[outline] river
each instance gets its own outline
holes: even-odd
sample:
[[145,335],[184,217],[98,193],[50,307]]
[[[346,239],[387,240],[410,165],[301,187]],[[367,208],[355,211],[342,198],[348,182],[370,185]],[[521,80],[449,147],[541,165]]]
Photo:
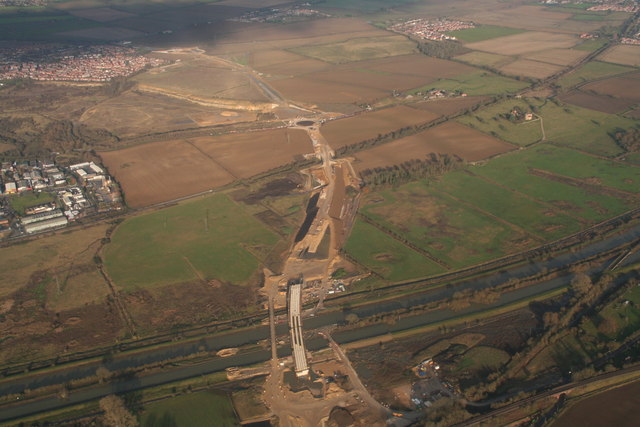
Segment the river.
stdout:
[[[530,276],[544,269],[556,268],[581,260],[640,238],[640,225],[621,234],[613,236],[574,252],[562,254],[552,259],[529,263],[488,276],[393,299],[367,304],[350,309],[330,311],[303,320],[304,328],[308,330],[345,322],[345,316],[352,312],[362,318],[449,298],[456,292],[468,289],[478,290],[498,285],[510,279]],[[102,362],[90,362],[82,365],[36,375],[22,376],[14,379],[8,378],[0,383],[0,395],[15,394],[24,390],[65,383],[94,375],[98,367],[104,366],[112,372],[191,355],[204,351],[215,351],[225,348],[254,344],[269,338],[269,328],[265,325],[225,333],[186,342],[180,342],[141,352],[119,354]],[[240,353],[226,358],[216,358],[200,364],[176,368],[169,371],[117,382],[71,394],[67,400],[49,398],[0,409],[0,421],[5,421],[28,414],[45,411],[98,398],[107,394],[131,391],[219,371],[232,366],[242,366],[270,360],[270,352],[265,345],[264,349]],[[333,334],[335,341],[341,344],[434,323],[482,310],[503,306],[565,286],[571,281],[571,274],[502,294],[494,304],[484,305],[474,304],[461,311],[454,312],[449,309],[442,309],[403,318],[391,325],[383,322]],[[327,346],[326,341],[320,338],[305,340],[308,350],[316,350]],[[278,324],[277,335],[288,334],[287,324]],[[279,356],[290,355],[290,348],[286,346],[278,349]],[[628,258],[627,263],[637,262],[639,255]],[[593,268],[595,272],[605,268],[607,263]]]

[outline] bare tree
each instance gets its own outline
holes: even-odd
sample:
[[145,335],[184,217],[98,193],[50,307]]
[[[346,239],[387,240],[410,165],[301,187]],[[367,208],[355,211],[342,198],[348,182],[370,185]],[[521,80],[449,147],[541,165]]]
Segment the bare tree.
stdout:
[[99,404],[100,408],[104,411],[103,420],[104,424],[109,427],[134,427],[138,426],[138,422],[135,416],[127,410],[122,399],[115,395],[110,395],[100,399]]
[[571,286],[578,295],[582,295],[588,292],[593,285],[591,278],[586,274],[582,272],[578,272],[580,273],[576,273],[572,281],[571,282]]
[[100,383],[102,383],[110,378],[112,374],[110,370],[103,366],[101,366],[97,368],[96,372],[96,376],[97,376]]

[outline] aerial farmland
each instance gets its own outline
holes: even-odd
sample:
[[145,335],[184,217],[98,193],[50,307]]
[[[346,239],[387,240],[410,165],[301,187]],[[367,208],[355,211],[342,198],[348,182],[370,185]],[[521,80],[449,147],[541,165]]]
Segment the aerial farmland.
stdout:
[[[562,426],[580,419],[575,410],[593,399],[604,400],[640,380],[638,281],[640,270],[640,8],[630,0],[563,1],[485,0],[328,0],[304,2],[269,0],[60,0],[0,1],[0,364],[0,424],[165,425],[235,425],[431,425],[544,423]],[[26,233],[31,215],[64,216],[64,227],[53,226]],[[49,162],[61,172],[47,191],[35,186],[47,178]],[[73,165],[94,165],[103,178],[76,172]],[[117,194],[117,208],[101,209],[108,194]],[[618,412],[638,413],[636,401]],[[91,209],[73,206],[74,193]],[[601,422],[616,423],[618,411]],[[108,179],[103,189],[90,180]]]

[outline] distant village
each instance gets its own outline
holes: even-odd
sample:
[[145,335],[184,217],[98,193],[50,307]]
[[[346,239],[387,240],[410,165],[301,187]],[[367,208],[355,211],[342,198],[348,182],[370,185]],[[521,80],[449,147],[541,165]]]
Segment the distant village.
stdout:
[[636,5],[638,4],[632,5],[628,5],[616,3],[612,3],[608,4],[603,4],[590,7],[586,10],[591,11],[610,11],[625,12],[634,13],[640,11],[640,6]]
[[48,160],[3,162],[0,169],[0,188],[2,192],[0,199],[0,238],[15,237],[46,231],[67,226],[70,222],[101,213],[122,209],[123,205],[119,187],[105,171],[102,167],[93,162],[79,163],[63,168]]
[[146,68],[165,64],[164,60],[153,58],[148,58],[137,53],[135,49],[129,47],[105,45],[72,47],[48,45],[28,45],[0,48],[0,79],[6,79],[27,78],[40,81],[106,82],[115,77],[126,76],[133,74]]
[[471,28],[476,28],[474,23],[462,21],[441,19],[437,20],[414,19],[394,24],[388,28],[389,30],[410,36],[426,40],[433,40],[437,41],[448,40],[457,40],[456,37],[446,34],[448,32]]
[[634,45],[640,45],[640,32],[638,32],[632,37],[626,37],[621,39],[621,43],[623,44]]
[[229,21],[238,22],[245,22],[250,23],[254,22],[265,23],[282,23],[300,20],[302,18],[319,18],[330,17],[331,15],[309,8],[310,4],[309,3],[305,3],[299,6],[294,6],[283,8],[275,8],[252,11],[236,18],[230,18]]

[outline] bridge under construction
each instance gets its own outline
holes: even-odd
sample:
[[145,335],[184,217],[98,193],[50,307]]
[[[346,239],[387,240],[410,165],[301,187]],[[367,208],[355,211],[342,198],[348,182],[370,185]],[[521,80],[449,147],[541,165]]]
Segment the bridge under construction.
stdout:
[[301,299],[302,283],[294,283],[289,285],[289,299],[288,303],[289,321],[290,330],[294,361],[295,365],[295,371],[298,376],[307,376],[309,372],[306,356],[302,333],[301,312]]

